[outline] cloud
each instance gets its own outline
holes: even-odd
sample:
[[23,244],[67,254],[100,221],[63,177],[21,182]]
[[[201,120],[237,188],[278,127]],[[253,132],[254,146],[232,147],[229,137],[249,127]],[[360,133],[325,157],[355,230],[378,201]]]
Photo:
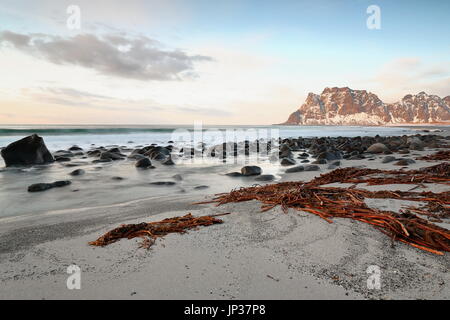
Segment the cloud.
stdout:
[[42,87],[44,88],[22,89],[22,93],[30,98],[35,102],[44,103],[66,107],[74,107],[85,108],[93,110],[120,111],[143,113],[154,112],[176,114],[186,114],[200,116],[206,116],[216,118],[228,117],[234,114],[231,112],[213,108],[204,108],[192,106],[184,106],[166,105],[160,104],[150,99],[140,100],[125,99],[96,94],[90,92],[78,90],[70,88],[60,87]]
[[397,100],[408,94],[413,94],[424,91],[430,94],[435,94],[442,97],[449,95],[450,68],[448,62],[440,62],[426,63],[417,58],[401,58],[387,62],[381,67],[379,71],[370,81],[377,86],[374,90],[381,93],[382,97],[392,102]]
[[92,69],[104,75],[147,81],[152,80],[164,81],[171,80],[181,80],[198,76],[194,69],[194,63],[212,61],[211,57],[200,55],[189,55],[180,49],[162,49],[162,45],[157,41],[144,36],[129,36],[123,33],[113,33],[100,35],[88,34],[81,34],[66,38],[47,34],[21,34],[9,31],[2,31],[0,35],[0,47],[10,44],[18,50],[58,65],[72,65]]
[[234,114],[233,113],[225,110],[210,108],[204,109],[206,108],[188,107],[177,107],[173,110],[177,111],[190,114],[201,115],[213,117],[229,117]]
[[146,111],[159,111],[163,109],[159,106],[151,104],[155,102],[148,100],[143,100],[137,101],[129,99],[125,99],[117,98],[69,88],[59,87],[43,87],[39,88],[22,89],[22,94],[32,99],[34,102],[45,103],[67,107],[76,107],[100,110],[115,111],[122,111],[120,110],[141,112]]

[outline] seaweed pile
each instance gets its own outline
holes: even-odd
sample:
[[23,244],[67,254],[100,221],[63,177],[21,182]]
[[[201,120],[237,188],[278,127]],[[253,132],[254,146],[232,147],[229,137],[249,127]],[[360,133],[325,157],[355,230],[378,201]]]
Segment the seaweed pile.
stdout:
[[433,154],[416,158],[417,160],[436,161],[450,161],[450,150],[442,150]]
[[[279,205],[286,213],[289,208],[314,214],[332,224],[332,218],[347,218],[359,221],[370,225],[387,235],[394,241],[399,241],[429,252],[440,255],[444,252],[450,252],[450,231],[418,216],[422,215],[432,219],[436,222],[442,222],[442,218],[450,217],[450,192],[435,193],[431,192],[396,191],[371,191],[363,189],[356,189],[355,185],[349,188],[335,187],[325,187],[321,185],[337,182],[364,183],[370,184],[415,183],[450,183],[449,170],[449,164],[446,163],[418,170],[402,171],[349,168],[337,169],[314,179],[308,183],[300,182],[287,182],[247,188],[241,188],[227,193],[219,194],[211,201],[201,202],[196,204],[215,203],[219,206],[228,203],[256,200],[262,203],[261,212],[267,211]],[[425,203],[422,207],[409,207],[399,213],[385,210],[379,210],[368,206],[364,200],[371,199],[385,199],[404,200]],[[384,177],[367,178],[374,174],[382,174]]]
[[[226,194],[220,194],[214,200],[201,203],[217,203],[218,206],[227,203],[257,200],[263,203],[261,208],[263,212],[280,205],[285,212],[290,208],[314,214],[332,224],[332,218],[349,218],[369,224],[389,236],[394,240],[403,242],[420,249],[437,254],[442,255],[444,251],[450,252],[450,231],[431,223],[408,210],[401,213],[380,210],[369,207],[364,200],[370,198],[386,199],[390,198],[400,200],[419,201],[438,205],[448,211],[446,205],[450,204],[450,192],[439,193],[425,192],[400,192],[380,191],[374,192],[351,188],[327,187],[314,186],[299,182],[287,182],[276,184],[238,189]],[[425,209],[414,208],[420,213],[432,216],[437,215]]]
[[337,182],[342,183],[365,183],[369,185],[402,184],[410,184],[433,183],[445,184],[450,185],[450,163],[446,162],[436,165],[417,170],[389,170],[361,168],[355,168],[353,167],[337,169],[319,176],[308,183],[310,185],[323,185]]
[[[388,170],[349,168],[337,169],[322,175],[308,182],[287,182],[242,188],[218,195],[210,201],[195,203],[200,204],[215,203],[219,206],[224,204],[255,200],[262,202],[261,212],[265,212],[279,205],[286,212],[290,208],[316,215],[329,223],[335,218],[348,218],[368,224],[390,237],[393,243],[399,241],[425,251],[440,255],[444,252],[450,252],[450,231],[431,222],[442,222],[442,218],[448,218],[450,214],[450,191],[438,193],[430,192],[398,191],[372,191],[356,188],[356,184],[363,183],[370,185],[397,184],[416,184],[423,187],[425,183],[433,183],[450,184],[450,163],[444,163],[418,170]],[[216,217],[230,213],[219,214],[219,215],[195,217],[190,214],[180,217],[171,218],[156,222],[123,225],[109,232],[89,244],[95,246],[105,246],[124,238],[142,237],[144,241],[141,246],[148,248],[154,244],[157,238],[162,237],[170,233],[184,233],[190,229],[224,222]],[[367,205],[365,199],[385,199],[404,200],[421,203],[421,207],[409,206],[397,212],[373,208]],[[323,186],[335,182],[355,184],[348,188]]]
[[163,237],[170,233],[186,233],[187,230],[196,228],[200,226],[210,226],[210,225],[223,223],[222,219],[217,219],[218,216],[226,215],[227,213],[211,216],[205,216],[195,217],[190,214],[180,217],[175,217],[156,222],[123,225],[108,232],[96,240],[88,243],[93,246],[105,246],[124,238],[130,239],[138,237],[144,238],[141,247],[148,248],[154,244],[157,238]]

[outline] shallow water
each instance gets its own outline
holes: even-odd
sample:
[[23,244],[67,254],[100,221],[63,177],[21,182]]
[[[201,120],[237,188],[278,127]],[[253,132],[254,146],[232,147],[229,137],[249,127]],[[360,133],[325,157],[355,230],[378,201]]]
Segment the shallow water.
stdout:
[[[174,166],[165,166],[156,161],[152,161],[155,169],[140,170],[135,168],[133,160],[116,161],[111,163],[93,164],[90,157],[83,159],[77,156],[70,162],[24,168],[4,168],[3,158],[0,162],[0,218],[23,215],[35,215],[55,210],[61,210],[109,205],[139,199],[187,193],[210,194],[226,191],[243,186],[250,186],[258,182],[251,177],[242,177],[238,178],[225,176],[227,172],[238,171],[245,164],[261,166],[264,174],[274,174],[278,180],[285,168],[276,163],[271,163],[266,156],[258,159],[242,157],[237,157],[238,163],[234,163],[236,159],[228,159],[227,163],[219,159],[198,159],[194,161],[184,160]],[[77,145],[87,151],[95,146],[124,145],[131,150],[135,147],[153,143],[164,144],[173,139],[172,132],[174,128],[153,127],[125,128],[111,134],[112,127],[92,128],[81,127],[71,128],[2,128],[4,135],[0,137],[0,145],[6,145],[34,132],[42,135],[51,152]],[[277,127],[257,127],[257,129],[277,129],[281,137],[316,136],[345,136],[396,135],[411,134],[416,131],[400,128],[348,127]],[[29,193],[27,189],[29,185],[37,183],[50,183],[59,180],[71,180],[72,185],[36,193]],[[205,132],[210,141],[218,142],[216,138],[223,134],[223,129],[231,129],[224,127]],[[255,127],[239,127],[234,140],[241,141],[250,138],[241,131]],[[171,181],[177,184],[170,186],[154,186],[149,183],[158,181]],[[73,177],[68,174],[76,169],[86,170],[84,175]],[[179,173],[183,178],[180,182],[172,177]],[[20,130],[20,136],[13,135],[14,130]],[[204,189],[194,189],[200,186],[209,186]],[[122,180],[112,179],[120,176]]]
[[[0,174],[2,182],[0,186],[0,217],[7,217],[21,215],[44,213],[48,211],[90,207],[119,203],[132,200],[153,197],[187,193],[208,194],[221,192],[242,186],[250,186],[257,183],[252,177],[229,177],[224,174],[233,171],[239,171],[244,163],[232,164],[223,163],[219,160],[206,163],[179,163],[175,166],[165,166],[156,161],[151,162],[157,168],[144,170],[135,168],[133,160],[125,160],[102,164],[92,164],[93,157],[86,160],[73,160],[69,163],[57,163],[24,169],[10,168],[4,169]],[[44,182],[50,183],[58,180],[69,180],[73,183],[68,186],[30,194],[27,190],[29,185]],[[258,164],[263,170],[263,174],[272,174],[279,178],[281,173],[284,169],[280,165],[261,160],[248,162],[252,164]],[[177,184],[169,186],[156,186],[149,183],[159,181],[169,181]],[[86,170],[84,175],[73,177],[68,174],[76,169]],[[181,182],[173,176],[177,174],[182,176]],[[77,167],[66,167],[67,164],[77,164]],[[194,189],[201,186],[209,186],[206,188]],[[113,179],[120,176],[123,180]]]

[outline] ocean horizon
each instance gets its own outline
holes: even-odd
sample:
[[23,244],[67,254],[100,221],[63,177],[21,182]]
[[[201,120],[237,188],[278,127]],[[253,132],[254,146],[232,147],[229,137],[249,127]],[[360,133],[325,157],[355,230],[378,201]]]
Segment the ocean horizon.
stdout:
[[[0,125],[0,147],[4,147],[13,142],[26,136],[37,134],[43,137],[49,149],[53,151],[70,147],[75,145],[85,148],[95,145],[116,145],[166,143],[174,139],[174,131],[179,130],[185,130],[191,133],[195,130],[194,125],[169,125],[162,125]],[[347,126],[302,126],[268,125],[203,125],[201,129],[204,141],[220,141],[225,139],[225,131],[232,135],[236,142],[249,140],[249,130],[264,131],[272,131],[281,138],[304,137],[334,137],[343,136],[347,137],[364,136],[397,136],[413,134],[417,132],[414,128],[400,127]]]

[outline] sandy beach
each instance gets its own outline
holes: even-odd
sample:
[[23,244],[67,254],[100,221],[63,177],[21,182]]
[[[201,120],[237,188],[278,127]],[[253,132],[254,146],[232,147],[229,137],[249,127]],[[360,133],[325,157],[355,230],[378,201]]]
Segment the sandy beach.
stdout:
[[[286,215],[279,207],[261,214],[261,204],[255,201],[228,204],[217,207],[213,204],[195,205],[191,203],[213,199],[214,193],[230,191],[228,183],[199,192],[188,192],[135,200],[115,204],[64,210],[50,210],[41,214],[3,217],[0,221],[0,299],[450,299],[450,255],[437,256],[398,242],[392,247],[390,239],[370,226],[348,219],[335,219],[331,225],[311,214],[290,209]],[[224,223],[189,231],[185,234],[169,234],[149,249],[139,248],[140,239],[122,240],[105,247],[92,247],[87,244],[106,232],[122,224],[155,221],[191,213],[195,216],[228,213],[232,214],[222,217]],[[382,163],[383,155],[374,155],[372,160],[341,160],[341,167],[359,167],[393,169],[392,163]],[[325,163],[316,171],[281,174],[277,181],[307,181],[330,170]],[[69,290],[66,284],[68,278],[67,267],[77,265],[81,270],[81,290]],[[370,205],[377,208],[397,211],[406,203],[397,200],[371,199]],[[368,289],[367,282],[369,276],[367,268],[377,265],[380,269],[381,289]],[[373,190],[409,190],[417,185],[402,184],[367,187],[362,185],[357,187]],[[416,160],[407,169],[417,169],[440,163],[435,161]],[[448,191],[448,186],[441,184],[427,184],[427,191],[439,192]],[[436,153],[435,148],[423,151],[411,151],[409,158]],[[449,224],[444,222],[442,226],[449,228]]]

